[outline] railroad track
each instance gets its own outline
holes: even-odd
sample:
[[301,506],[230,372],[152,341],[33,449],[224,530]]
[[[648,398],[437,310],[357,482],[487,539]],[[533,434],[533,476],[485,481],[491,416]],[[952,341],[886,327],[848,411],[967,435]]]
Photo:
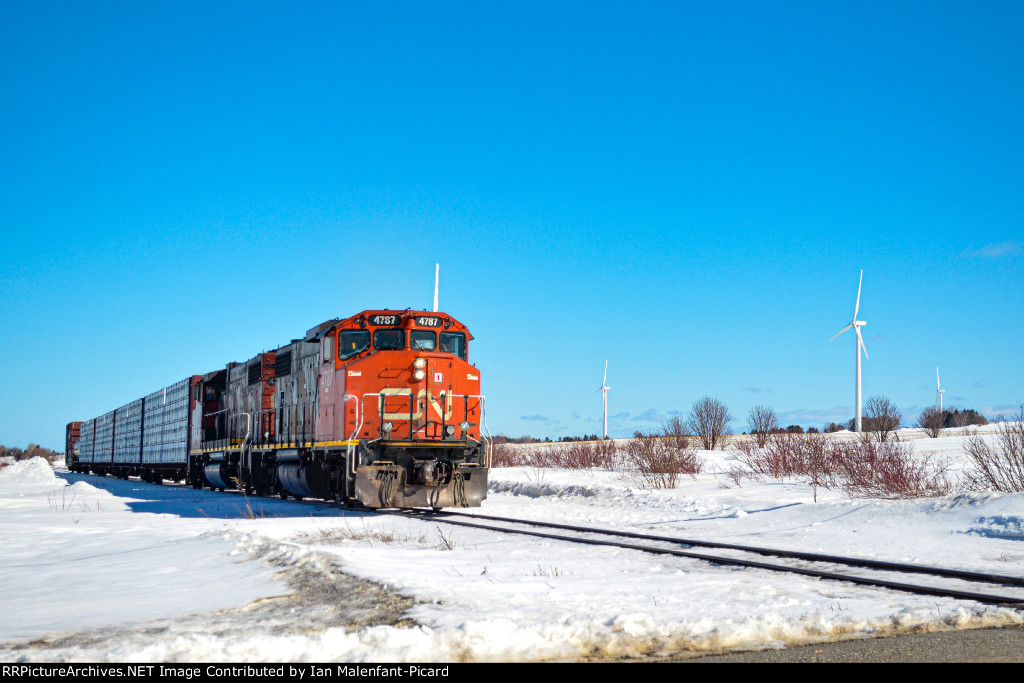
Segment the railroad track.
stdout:
[[[909,593],[974,601],[981,603],[1024,609],[1024,578],[944,568],[751,546],[659,535],[459,512],[418,510],[377,510],[356,508],[361,512],[418,518],[465,527],[590,545],[621,548],[648,553],[695,559],[721,565],[761,569],[888,589]],[[891,574],[913,574],[956,582],[958,586],[921,585],[894,580]],[[306,504],[343,510],[354,510],[335,502],[306,500]],[[987,590],[1015,590],[1014,595],[966,590],[965,585],[985,585]],[[857,569],[874,575],[840,573],[831,568],[836,566]],[[712,555],[692,549],[707,548],[733,553],[729,555]],[[775,557],[792,562],[784,564],[762,561],[760,557]],[[242,495],[238,490],[223,493]]]
[[[666,536],[466,513],[415,511],[379,511],[380,513],[414,517],[466,527],[583,544],[629,549],[649,553],[696,559],[716,564],[770,570],[917,594],[968,600],[983,603],[1024,609],[1024,577],[1017,577],[883,561],[715,542]],[[909,583],[891,578],[892,574],[917,574],[963,585],[946,586]],[[1014,595],[966,590],[965,585],[984,585],[986,590],[1014,590]],[[691,548],[705,548],[729,551],[731,555],[711,555]],[[839,573],[831,568],[836,566],[861,570],[858,574]],[[792,562],[774,563],[758,559],[765,556],[782,558]],[[501,524],[487,524],[470,520],[479,520]],[[612,537],[620,540],[608,540],[600,537]]]

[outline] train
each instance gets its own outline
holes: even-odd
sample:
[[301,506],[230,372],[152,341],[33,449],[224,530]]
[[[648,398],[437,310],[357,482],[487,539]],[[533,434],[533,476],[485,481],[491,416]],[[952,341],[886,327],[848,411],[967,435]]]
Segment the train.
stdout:
[[165,479],[214,490],[236,489],[255,495],[321,499],[362,508],[411,508],[478,507],[486,497],[491,452],[479,371],[469,360],[468,342],[474,339],[465,325],[442,311],[368,309],[348,318],[324,321],[287,345],[206,373],[192,375],[91,420],[70,422],[66,429],[66,460],[70,471],[162,483]]

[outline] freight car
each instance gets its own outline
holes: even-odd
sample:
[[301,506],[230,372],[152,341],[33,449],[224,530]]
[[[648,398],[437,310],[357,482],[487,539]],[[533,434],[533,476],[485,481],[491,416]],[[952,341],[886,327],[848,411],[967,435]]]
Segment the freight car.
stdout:
[[249,493],[323,499],[372,508],[478,506],[486,496],[489,460],[484,398],[480,391],[480,373],[468,360],[468,341],[473,338],[463,324],[443,312],[367,310],[346,319],[331,319],[282,347],[201,375],[194,375],[94,419],[67,425],[68,465],[73,471],[144,479],[157,484],[167,479],[220,490],[237,487]]

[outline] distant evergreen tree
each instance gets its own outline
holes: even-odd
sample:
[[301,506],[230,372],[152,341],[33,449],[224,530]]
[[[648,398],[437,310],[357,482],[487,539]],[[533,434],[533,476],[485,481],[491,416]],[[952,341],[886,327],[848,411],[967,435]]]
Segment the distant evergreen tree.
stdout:
[[959,409],[947,409],[943,411],[943,427],[946,428],[988,424],[988,420],[974,409],[957,410]]

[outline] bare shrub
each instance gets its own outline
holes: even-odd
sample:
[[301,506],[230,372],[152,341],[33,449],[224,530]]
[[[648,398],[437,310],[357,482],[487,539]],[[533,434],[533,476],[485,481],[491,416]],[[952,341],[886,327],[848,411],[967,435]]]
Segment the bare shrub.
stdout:
[[687,419],[686,424],[688,431],[696,436],[705,450],[713,450],[723,441],[723,437],[732,417],[725,405],[716,399],[706,396],[695,402]]
[[752,444],[736,445],[737,459],[745,465],[760,478],[803,478],[812,488],[815,502],[818,488],[836,488],[839,480],[839,463],[843,460],[842,451],[848,446],[826,434],[804,434],[789,432],[777,432],[769,437],[764,448],[756,448]]
[[590,446],[593,452],[596,464],[590,466],[594,467],[613,468],[618,451],[618,448],[615,442],[611,440],[603,440],[605,441],[592,442]]
[[[732,480],[733,484],[738,487],[742,487],[742,482],[744,478],[758,479],[756,476],[751,478],[751,473],[747,469],[737,465],[732,465],[723,472],[728,478]],[[726,484],[723,488],[729,488]]]
[[513,467],[526,464],[523,451],[499,437],[495,437],[491,444],[491,467]]
[[615,443],[610,441],[584,442],[570,442],[551,449],[549,458],[553,462],[552,466],[569,469],[606,468],[611,468],[617,449]]
[[848,443],[842,451],[842,459],[838,464],[841,469],[842,486],[849,495],[896,499],[943,495],[950,491],[951,485],[946,475],[946,464],[934,461],[930,455],[914,456],[912,444],[880,440]]
[[901,411],[887,398],[883,396],[873,396],[868,399],[865,409],[864,431],[874,433],[876,439],[880,442],[884,442],[900,428],[903,418]]
[[537,468],[557,468],[561,457],[562,444],[557,444],[547,445],[541,446],[529,449],[524,455],[522,464]]
[[1002,492],[1024,492],[1024,403],[1020,403],[1018,414],[1013,417],[1013,421],[998,423],[995,444],[989,444],[987,440],[975,432],[968,437],[964,449],[973,467],[965,473],[965,486],[972,489],[982,489],[989,488]]
[[680,474],[693,477],[702,470],[705,461],[696,455],[693,449],[688,447],[681,447],[670,438],[654,434],[645,434],[639,431],[623,446],[623,479],[641,488],[676,488]]
[[778,418],[774,411],[770,406],[762,405],[756,405],[751,408],[748,417],[748,425],[749,431],[758,447],[765,447],[769,435],[779,428]]
[[495,444],[492,459],[493,467],[519,466],[528,466],[536,468],[551,468],[574,469],[602,468],[609,469],[613,467],[617,449],[615,442],[609,440],[591,442],[575,441],[522,447],[506,444]]
[[455,543],[452,538],[452,531],[449,531],[447,537],[440,527],[436,527],[439,541],[435,548],[439,550],[445,550],[450,551],[455,548]]
[[690,448],[691,433],[686,422],[678,415],[676,415],[662,424],[662,433],[669,441],[673,446],[679,449],[686,449]]
[[752,443],[736,444],[738,454],[736,458],[757,474],[777,479],[802,473],[800,458],[800,445],[802,437],[784,432],[770,435],[763,448],[756,448]]
[[943,433],[944,413],[933,407],[929,407],[922,411],[917,420],[916,425],[932,438],[938,438]]
[[731,445],[741,455],[739,456],[748,457],[758,448],[752,441],[738,441]]
[[912,445],[890,440],[840,441],[827,434],[805,434],[777,433],[770,437],[764,448],[757,448],[750,444],[736,445],[737,459],[758,476],[777,479],[790,478],[804,479],[812,488],[816,502],[818,488],[842,488],[848,495],[888,498],[904,498],[947,494],[951,486],[946,474],[947,466],[926,455],[915,456]]

